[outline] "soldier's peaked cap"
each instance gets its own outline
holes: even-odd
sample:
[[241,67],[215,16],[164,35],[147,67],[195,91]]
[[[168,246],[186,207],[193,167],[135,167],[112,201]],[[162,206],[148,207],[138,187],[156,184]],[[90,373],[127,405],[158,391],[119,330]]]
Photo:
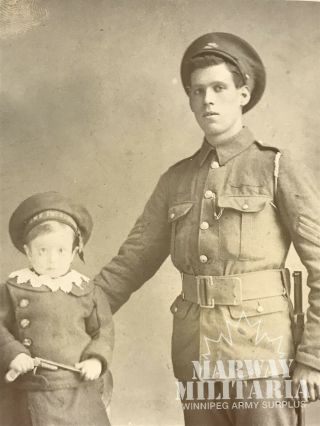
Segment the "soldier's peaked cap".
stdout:
[[233,34],[221,32],[213,32],[202,36],[193,41],[184,54],[181,64],[181,77],[183,86],[186,92],[190,84],[190,77],[192,70],[190,66],[190,60],[197,57],[205,56],[209,54],[213,54],[231,63],[237,67],[243,79],[244,83],[249,88],[251,95],[249,103],[242,108],[244,113],[250,110],[260,99],[264,91],[266,83],[266,75],[265,68],[261,59],[253,47],[243,39]]
[[81,205],[75,203],[70,199],[57,192],[50,191],[33,195],[22,202],[13,213],[9,222],[9,232],[12,242],[18,250],[24,252],[23,247],[25,243],[25,235],[35,226],[45,221],[52,220],[67,224],[73,228],[75,232],[79,232],[83,243],[86,244],[92,232],[93,224],[91,216],[87,209]]

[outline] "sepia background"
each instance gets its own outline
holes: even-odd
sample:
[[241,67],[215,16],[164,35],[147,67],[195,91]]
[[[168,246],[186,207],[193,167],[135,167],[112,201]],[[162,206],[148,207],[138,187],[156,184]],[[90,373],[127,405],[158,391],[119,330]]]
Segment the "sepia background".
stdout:
[[[1,281],[5,280],[9,272],[25,266],[25,258],[12,247],[7,231],[10,214],[23,199],[36,192],[58,190],[87,206],[94,218],[94,230],[85,252],[86,264],[77,263],[75,267],[92,277],[115,254],[144,205],[159,177],[170,165],[196,151],[202,142],[202,135],[194,120],[180,82],[179,71],[180,61],[185,49],[193,39],[206,32],[219,31],[235,33],[253,44],[264,60],[268,77],[266,93],[256,108],[244,118],[259,140],[282,147],[290,147],[296,155],[297,174],[301,163],[307,163],[319,182],[320,136],[320,98],[319,94],[320,44],[320,2],[225,0],[7,0],[0,2],[1,22],[1,206]],[[182,424],[182,415],[176,393],[170,357],[171,323],[170,303],[180,291],[179,275],[168,260],[157,274],[115,315],[116,345],[112,369],[115,383],[111,411],[113,426],[174,426]],[[320,415],[320,405],[313,404],[308,411],[309,426],[315,423],[316,414]],[[295,253],[290,253],[289,267],[301,268]]]

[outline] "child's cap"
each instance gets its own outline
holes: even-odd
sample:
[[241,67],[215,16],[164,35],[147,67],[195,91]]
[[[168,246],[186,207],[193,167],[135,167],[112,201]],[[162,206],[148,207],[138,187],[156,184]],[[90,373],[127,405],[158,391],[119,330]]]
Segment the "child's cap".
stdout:
[[91,234],[93,226],[93,222],[90,214],[85,207],[75,203],[70,199],[57,192],[52,192],[39,193],[32,196],[23,201],[15,210],[12,215],[9,222],[9,234],[14,245],[20,252],[24,253],[25,238],[28,232],[40,223],[50,220],[57,221],[69,225],[79,237],[80,245],[80,253],[82,248],[81,246],[86,244]]

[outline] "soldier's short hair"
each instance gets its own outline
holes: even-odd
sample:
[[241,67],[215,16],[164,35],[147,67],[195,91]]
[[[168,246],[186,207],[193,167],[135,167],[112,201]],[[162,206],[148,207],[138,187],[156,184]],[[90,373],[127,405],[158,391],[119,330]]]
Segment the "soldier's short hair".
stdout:
[[233,80],[236,88],[242,87],[245,83],[241,74],[239,70],[235,65],[228,61],[212,53],[207,53],[209,54],[194,57],[189,60],[188,66],[190,74],[197,69],[200,69],[212,66],[213,65],[218,65],[222,63],[225,63],[228,69],[232,74]]

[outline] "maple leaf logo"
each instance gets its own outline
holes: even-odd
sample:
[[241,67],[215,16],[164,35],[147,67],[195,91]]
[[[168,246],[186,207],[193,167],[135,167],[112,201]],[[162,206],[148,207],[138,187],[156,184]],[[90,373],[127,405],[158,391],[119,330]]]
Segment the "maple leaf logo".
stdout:
[[[210,359],[212,354],[214,354],[217,350],[217,345],[227,344],[227,346],[231,347],[238,344],[242,341],[244,345],[248,345],[248,337],[251,345],[255,347],[272,347],[273,353],[278,355],[278,359],[287,356],[281,349],[283,339],[282,335],[277,337],[271,338],[267,333],[262,331],[262,327],[263,321],[260,319],[254,322],[250,321],[243,310],[238,320],[238,321],[225,320],[225,328],[224,326],[225,333],[221,331],[217,338],[212,338],[204,335],[205,346],[208,351],[200,355],[205,360]],[[249,330],[250,336],[248,336],[248,330]]]

